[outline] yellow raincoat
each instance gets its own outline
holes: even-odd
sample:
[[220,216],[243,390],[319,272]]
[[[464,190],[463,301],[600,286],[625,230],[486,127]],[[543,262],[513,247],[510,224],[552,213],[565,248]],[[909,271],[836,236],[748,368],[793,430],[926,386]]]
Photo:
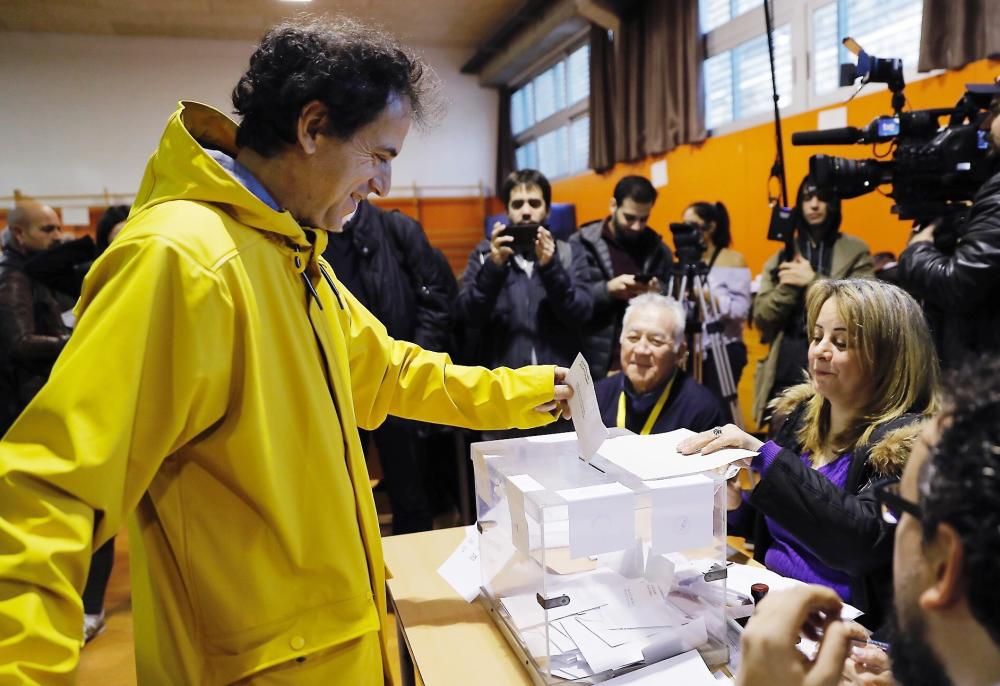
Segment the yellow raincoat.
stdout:
[[122,234],[88,275],[77,311],[79,325],[42,391],[0,443],[0,683],[71,684],[82,633],[81,591],[92,551],[114,534],[130,512],[133,600],[139,683],[171,686],[233,683],[382,684],[385,655],[384,568],[377,520],[357,428],[374,429],[389,415],[476,428],[532,427],[551,420],[532,408],[553,398],[553,367],[492,371],[453,365],[447,357],[389,337],[382,325],[336,282],[321,255],[327,234],[301,228],[288,213],[275,212],[230,176],[201,146],[217,148],[235,156],[235,123],[205,105],[181,103],[147,168],[132,214]]

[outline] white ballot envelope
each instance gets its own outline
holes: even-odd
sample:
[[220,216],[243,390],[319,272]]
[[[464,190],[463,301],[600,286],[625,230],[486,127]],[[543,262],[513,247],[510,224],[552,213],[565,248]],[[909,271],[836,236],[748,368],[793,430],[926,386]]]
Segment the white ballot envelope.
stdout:
[[574,391],[569,401],[573,424],[577,437],[580,454],[588,463],[609,435],[601,417],[590,369],[582,354],[578,354],[570,368],[567,381]]

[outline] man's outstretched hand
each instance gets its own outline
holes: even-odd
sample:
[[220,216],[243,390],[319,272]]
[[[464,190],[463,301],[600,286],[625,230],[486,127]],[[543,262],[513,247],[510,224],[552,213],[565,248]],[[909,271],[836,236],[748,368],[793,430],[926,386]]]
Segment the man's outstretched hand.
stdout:
[[535,409],[540,412],[547,412],[555,414],[556,417],[562,417],[571,418],[571,413],[568,402],[573,394],[573,389],[568,384],[566,380],[570,370],[566,368],[557,366],[555,369],[555,376],[554,397],[552,401],[538,406]]

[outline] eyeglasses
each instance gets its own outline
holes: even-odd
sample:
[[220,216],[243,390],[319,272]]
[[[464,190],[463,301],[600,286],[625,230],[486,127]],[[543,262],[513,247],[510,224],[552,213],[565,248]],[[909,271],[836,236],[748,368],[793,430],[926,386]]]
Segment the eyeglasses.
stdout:
[[894,479],[885,479],[873,484],[874,496],[881,506],[883,520],[890,524],[897,524],[905,513],[909,514],[919,520],[923,517],[921,506],[906,499],[899,494],[900,482]]
[[516,210],[521,209],[526,202],[532,209],[538,209],[542,207],[544,200],[536,198],[532,198],[527,200],[521,199],[514,199],[509,202],[511,209]]

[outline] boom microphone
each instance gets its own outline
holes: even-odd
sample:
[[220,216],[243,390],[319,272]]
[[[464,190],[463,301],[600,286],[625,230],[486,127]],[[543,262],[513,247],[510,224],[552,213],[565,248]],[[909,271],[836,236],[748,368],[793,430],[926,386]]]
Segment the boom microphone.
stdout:
[[864,138],[866,132],[856,127],[844,127],[813,131],[797,132],[792,135],[792,145],[843,145],[860,143]]

